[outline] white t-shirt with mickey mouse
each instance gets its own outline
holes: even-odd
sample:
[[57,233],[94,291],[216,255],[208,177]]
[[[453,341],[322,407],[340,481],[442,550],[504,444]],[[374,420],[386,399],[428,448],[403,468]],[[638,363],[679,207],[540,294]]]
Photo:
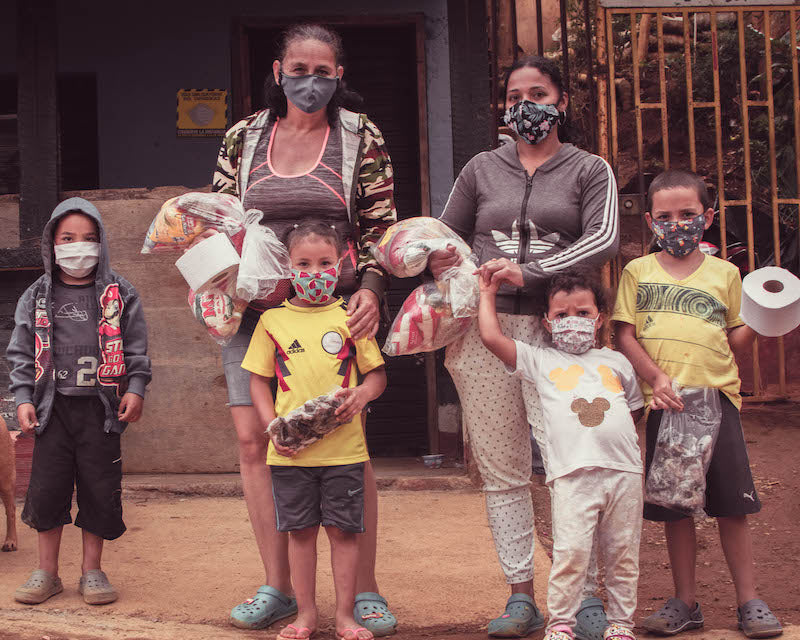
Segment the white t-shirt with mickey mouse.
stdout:
[[624,355],[608,348],[591,349],[582,354],[570,354],[551,347],[538,347],[516,341],[517,367],[514,373],[535,384],[539,393],[544,417],[544,433],[548,464],[546,480],[547,484],[578,469],[595,467],[642,474],[641,457],[636,430],[630,412],[642,408],[644,403],[634,369]]

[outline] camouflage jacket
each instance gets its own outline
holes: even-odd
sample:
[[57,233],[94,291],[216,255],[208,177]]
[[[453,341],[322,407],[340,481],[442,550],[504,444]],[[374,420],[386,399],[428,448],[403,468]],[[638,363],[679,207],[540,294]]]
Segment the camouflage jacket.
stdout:
[[[393,194],[393,168],[381,133],[366,115],[340,109],[340,129],[342,137],[342,175],[345,199],[354,237],[358,239],[358,271],[362,287],[372,290],[382,299],[388,277],[372,256],[371,249],[390,225],[397,220]],[[227,131],[220,149],[212,184],[212,191],[231,194],[241,198],[246,190],[253,155],[261,133],[269,123],[269,110],[262,110],[240,121]]]

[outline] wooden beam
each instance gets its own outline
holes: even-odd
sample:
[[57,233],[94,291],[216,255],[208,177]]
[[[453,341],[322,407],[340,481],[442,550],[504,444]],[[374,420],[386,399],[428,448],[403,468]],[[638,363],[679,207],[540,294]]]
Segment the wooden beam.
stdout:
[[45,224],[58,201],[60,188],[57,96],[56,89],[57,54],[57,0],[17,0],[18,19],[17,30],[18,52],[18,141],[20,152],[20,198],[19,219],[21,244],[39,240]]

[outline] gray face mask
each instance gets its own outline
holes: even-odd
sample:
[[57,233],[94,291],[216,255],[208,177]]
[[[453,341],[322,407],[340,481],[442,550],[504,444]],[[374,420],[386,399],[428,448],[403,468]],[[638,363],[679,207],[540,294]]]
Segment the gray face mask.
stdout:
[[327,78],[311,74],[303,76],[289,76],[280,72],[280,83],[288,100],[305,113],[314,113],[325,107],[330,101],[338,86],[338,77]]

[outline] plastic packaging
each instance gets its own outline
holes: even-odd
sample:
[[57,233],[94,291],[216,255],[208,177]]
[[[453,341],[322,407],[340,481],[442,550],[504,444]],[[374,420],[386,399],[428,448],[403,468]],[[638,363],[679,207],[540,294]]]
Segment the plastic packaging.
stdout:
[[447,345],[466,332],[472,321],[472,317],[454,317],[448,295],[449,287],[445,281],[429,281],[419,286],[408,296],[394,320],[383,347],[383,352],[390,356],[407,355],[422,352],[433,351]]
[[668,410],[663,412],[652,462],[645,484],[645,501],[689,515],[701,515],[705,506],[706,474],[713,452],[721,420],[721,407],[718,390],[709,388],[686,388],[676,390],[684,403],[684,410],[679,412]]
[[224,291],[217,289],[213,289],[197,293],[192,290],[189,291],[188,304],[194,316],[207,330],[209,335],[220,345],[228,344],[237,332],[241,323],[243,313],[247,306],[247,302],[235,298]]
[[328,434],[336,430],[341,424],[335,415],[335,411],[343,402],[343,397],[336,394],[342,391],[340,386],[328,393],[309,400],[299,407],[291,411],[285,416],[278,416],[268,426],[266,432],[269,436],[274,435],[278,443],[297,452],[318,441]]
[[396,223],[387,230],[372,250],[374,256],[378,263],[391,274],[400,277],[413,277],[423,272],[427,264],[428,257],[431,252],[452,245],[463,256],[470,255],[471,248],[453,231],[444,223],[433,217],[414,217]]
[[247,210],[245,233],[236,285],[236,297],[248,301],[267,298],[275,289],[279,282],[290,277],[291,263],[287,249],[270,228],[259,223],[263,215],[260,210]]
[[227,233],[237,251],[241,253],[245,227],[245,212],[238,198],[230,194],[189,192],[166,201],[162,206],[149,227],[141,252],[145,254],[154,252],[187,248],[201,234],[211,229]]

